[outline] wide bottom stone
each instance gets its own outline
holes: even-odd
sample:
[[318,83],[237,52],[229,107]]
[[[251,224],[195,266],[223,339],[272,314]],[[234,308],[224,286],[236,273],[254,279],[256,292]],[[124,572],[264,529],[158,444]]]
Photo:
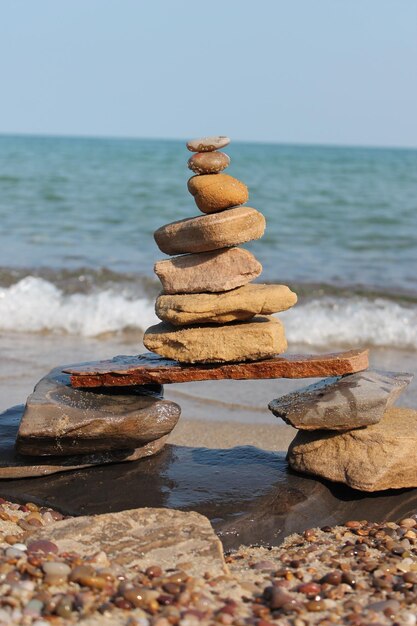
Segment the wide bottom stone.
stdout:
[[203,363],[245,361],[254,361],[270,357],[285,352],[287,345],[283,325],[277,318],[265,316],[258,316],[247,322],[236,323],[223,326],[212,325],[206,326],[192,326],[179,329],[163,322],[151,327],[146,331],[143,341],[145,346],[150,350],[164,357],[187,363]]
[[311,474],[334,481],[344,483],[351,487],[362,491],[373,492],[388,489],[400,489],[410,487],[417,487],[417,410],[393,407],[388,409],[379,423],[366,427],[345,432],[323,431],[299,431],[288,450],[288,460],[294,470]]
[[113,450],[135,449],[169,434],[177,423],[181,411],[179,405],[162,398],[163,387],[154,385],[132,387],[114,392],[104,389],[84,391],[71,388],[69,375],[62,372],[63,366],[53,370],[37,384],[33,393],[29,396],[21,422],[16,444],[18,453],[39,456],[50,455],[61,456],[87,454],[108,453]]
[[0,414],[0,479],[7,479],[35,477],[86,468],[97,465],[130,461],[135,461],[156,454],[161,451],[169,437],[165,436],[135,449],[100,451],[95,453],[64,456],[25,456],[17,452],[15,443],[24,408],[20,405]]
[[[69,514],[82,515],[112,512],[142,507],[158,507],[196,511],[207,516],[227,549],[253,543],[277,545],[288,535],[312,527],[338,524],[353,519],[367,519],[371,521],[394,520],[408,517],[417,510],[417,489],[382,492],[370,495],[356,491],[345,486],[294,473],[290,470],[283,454],[264,451],[250,446],[240,446],[230,449],[213,449],[176,446],[168,444],[158,455],[136,462],[107,465],[34,478],[0,480],[0,496],[22,502],[30,501],[55,508]],[[8,411],[0,419],[0,454],[4,455],[4,422],[11,417]],[[216,428],[215,423],[208,424],[207,428]]]

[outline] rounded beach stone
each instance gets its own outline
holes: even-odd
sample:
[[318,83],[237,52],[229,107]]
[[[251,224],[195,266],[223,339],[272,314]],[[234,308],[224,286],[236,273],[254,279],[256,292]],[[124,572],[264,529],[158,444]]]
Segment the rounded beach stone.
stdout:
[[179,329],[164,322],[151,327],[145,332],[143,342],[148,349],[164,357],[187,363],[202,363],[254,361],[274,356],[285,351],[287,347],[283,324],[276,318],[263,316],[254,318],[250,321],[221,326],[192,326]]
[[248,190],[245,184],[233,177],[227,174],[219,174],[215,176],[211,175],[203,175],[191,177],[188,182],[188,190],[192,194],[199,209],[204,213],[212,213],[247,203],[249,197]]
[[227,291],[246,284],[259,276],[262,270],[262,266],[252,253],[244,249],[234,247],[215,251],[181,256],[172,259],[160,261],[155,264],[154,270],[161,282],[165,293],[169,294],[186,293],[217,292]]
[[257,315],[267,315],[289,309],[297,302],[297,295],[284,285],[254,284],[248,284],[230,291],[215,294],[205,293],[191,294],[161,295],[157,298],[155,308],[157,316],[162,320],[177,326],[202,323],[214,323],[221,324],[249,319]]
[[199,153],[194,154],[188,161],[188,168],[197,174],[217,174],[227,168],[230,163],[230,157],[224,153],[216,151],[215,152]]
[[216,150],[220,149],[226,146],[230,143],[230,138],[223,136],[209,136],[211,137],[206,137],[189,140],[186,145],[189,151],[202,153],[205,152],[212,152]]
[[160,250],[168,255],[204,252],[237,245],[262,237],[265,229],[265,218],[258,210],[248,207],[237,207],[224,212],[184,219],[163,226],[153,233],[155,240]]
[[390,489],[417,487],[416,447],[417,443],[417,410],[393,407],[387,410],[380,422],[367,427],[344,432],[326,431],[299,431],[289,448],[287,457],[290,465],[294,470],[311,474],[337,482],[344,483],[355,489],[368,492]]

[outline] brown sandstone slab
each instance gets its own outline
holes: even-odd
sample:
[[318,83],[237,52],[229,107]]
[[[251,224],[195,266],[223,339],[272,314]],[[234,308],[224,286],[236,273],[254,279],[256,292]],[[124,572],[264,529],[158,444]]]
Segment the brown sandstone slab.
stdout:
[[164,384],[208,380],[232,379],[236,380],[253,379],[294,378],[313,378],[343,375],[368,369],[368,350],[351,350],[345,352],[317,355],[290,355],[254,362],[223,364],[209,364],[193,365],[181,364],[175,361],[163,358],[153,353],[146,353],[136,356],[117,356],[110,360],[100,361],[68,368],[64,370],[71,375],[71,384],[75,387],[86,387],[108,386],[112,387],[152,383]]
[[355,489],[370,492],[392,489],[399,489],[417,486],[417,410],[393,407],[388,409],[379,423],[363,428],[345,432],[315,431],[299,431],[288,450],[288,460],[291,467],[295,470],[345,484]]
[[256,315],[268,315],[289,309],[297,302],[297,295],[284,285],[260,284],[248,284],[236,289],[222,293],[212,294],[207,293],[166,295],[162,294],[157,298],[155,308],[157,316],[162,320],[177,326],[190,324],[207,323],[215,323],[222,324],[234,321],[240,321],[252,318]]
[[265,218],[258,210],[248,207],[237,207],[226,211],[180,220],[163,226],[154,232],[154,238],[160,250],[166,254],[170,255],[205,252],[237,245],[262,237],[265,229]]
[[220,326],[216,325],[200,326],[193,326],[178,328],[163,322],[148,328],[144,335],[143,342],[146,348],[166,358],[171,358],[183,363],[211,363],[259,360],[285,351],[287,347],[283,325],[277,318],[265,316],[258,316],[249,321]]
[[169,434],[175,426],[180,416],[180,407],[176,403],[162,399],[162,388],[153,389],[145,387],[130,388],[117,394],[111,393],[107,390],[91,391],[78,390],[71,387],[69,375],[62,373],[62,367],[53,370],[37,384],[33,393],[29,396],[21,422],[15,448],[20,454],[40,456],[59,456],[87,454],[103,452],[107,453],[113,450],[135,449]]
[[243,285],[256,278],[262,272],[262,266],[249,251],[239,248],[228,248],[220,250],[176,257],[172,259],[160,261],[155,264],[154,270],[161,282],[165,293],[171,294],[182,293],[221,292],[230,290]]
[[104,551],[111,561],[130,568],[136,567],[143,571],[149,566],[158,565],[163,569],[176,568],[184,570],[190,575],[200,575],[220,576],[227,573],[227,567],[224,561],[222,545],[206,517],[193,511],[187,512],[162,508],[139,508],[113,513],[80,517],[64,520],[45,529],[40,529],[30,533],[30,541],[47,540],[57,544],[60,552],[74,552],[86,557]]
[[161,451],[167,442],[168,435],[135,449],[106,451],[88,454],[72,455],[64,457],[54,456],[45,457],[20,455],[16,450],[15,443],[22,414],[22,406],[12,408],[0,415],[0,479],[17,479],[44,476],[57,473],[87,468],[94,466],[140,460],[153,455]]
[[242,205],[248,201],[248,190],[245,184],[233,177],[227,174],[220,174],[216,175],[200,175],[191,177],[188,182],[188,190],[193,196],[198,208],[204,213],[211,213],[232,207]]
[[349,430],[377,423],[381,420],[387,407],[391,406],[412,380],[413,374],[376,371],[368,371],[335,378],[327,378],[315,384],[273,400],[269,404],[269,409],[276,415],[294,427],[303,430]]

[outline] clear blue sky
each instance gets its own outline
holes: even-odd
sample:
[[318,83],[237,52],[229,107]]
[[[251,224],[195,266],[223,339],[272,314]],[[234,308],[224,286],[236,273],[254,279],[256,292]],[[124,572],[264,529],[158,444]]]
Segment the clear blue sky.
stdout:
[[417,146],[417,0],[165,0],[0,0],[0,133],[20,133],[182,138],[210,134],[227,134],[236,139],[281,142]]

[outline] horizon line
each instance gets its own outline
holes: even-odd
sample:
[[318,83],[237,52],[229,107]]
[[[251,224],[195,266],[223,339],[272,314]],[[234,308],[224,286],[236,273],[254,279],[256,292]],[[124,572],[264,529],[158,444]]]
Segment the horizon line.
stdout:
[[[0,131],[0,137],[21,137],[34,138],[57,139],[74,139],[124,141],[164,141],[187,142],[187,138],[181,137],[131,136],[123,135],[107,135],[56,133],[16,132],[10,132]],[[389,149],[406,150],[417,151],[417,146],[390,145],[380,144],[376,145],[368,144],[353,144],[333,143],[286,141],[275,141],[247,139],[234,139],[230,142],[237,143],[263,145],[292,146],[297,147],[309,147],[367,149],[384,150]]]

